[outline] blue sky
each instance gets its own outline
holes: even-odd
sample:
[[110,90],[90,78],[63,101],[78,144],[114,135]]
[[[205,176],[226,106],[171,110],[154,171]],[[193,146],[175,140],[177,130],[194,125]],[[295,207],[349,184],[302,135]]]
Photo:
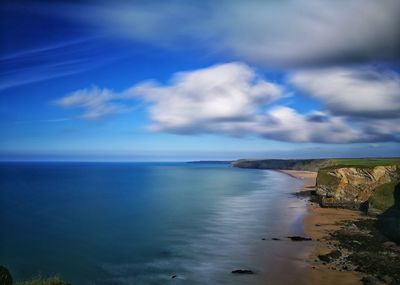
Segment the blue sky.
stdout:
[[313,1],[178,1],[75,1],[2,1],[1,5],[0,86],[0,159],[5,160],[167,160],[232,159],[248,157],[302,158],[317,157],[400,156],[400,82],[399,63],[400,37],[398,29],[400,10],[398,1]]

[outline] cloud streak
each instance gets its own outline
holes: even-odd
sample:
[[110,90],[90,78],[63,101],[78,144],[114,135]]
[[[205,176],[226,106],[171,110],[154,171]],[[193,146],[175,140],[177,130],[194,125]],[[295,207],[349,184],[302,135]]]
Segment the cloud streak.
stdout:
[[66,108],[79,108],[84,110],[83,115],[82,113],[81,118],[92,120],[98,119],[107,116],[115,114],[127,112],[131,110],[127,105],[120,103],[116,102],[119,96],[111,90],[107,89],[101,89],[95,86],[87,89],[78,90],[64,97],[54,101],[53,103],[59,106]]
[[[99,38],[91,37],[63,42],[59,42],[45,46],[32,48],[14,53],[3,55],[0,59],[0,91],[19,86],[75,74],[83,72],[103,65],[123,56],[124,55],[112,53],[113,48],[106,44]],[[109,56],[99,59],[97,55],[108,51]]]

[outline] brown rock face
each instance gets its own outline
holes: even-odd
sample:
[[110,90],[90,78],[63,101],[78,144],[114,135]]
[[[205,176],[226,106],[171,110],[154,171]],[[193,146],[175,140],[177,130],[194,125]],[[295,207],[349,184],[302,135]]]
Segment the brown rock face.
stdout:
[[375,189],[380,185],[400,180],[400,165],[390,165],[388,166],[360,167],[334,167],[322,169],[319,170],[317,180],[317,193],[321,206],[330,207],[339,207],[360,209],[368,200],[373,194]]

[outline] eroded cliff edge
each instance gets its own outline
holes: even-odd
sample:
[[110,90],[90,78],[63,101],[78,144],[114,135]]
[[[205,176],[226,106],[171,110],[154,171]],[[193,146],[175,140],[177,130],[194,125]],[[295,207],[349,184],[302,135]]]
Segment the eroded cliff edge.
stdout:
[[388,237],[400,243],[400,157],[393,157],[391,158],[345,158],[321,159],[243,159],[232,162],[233,167],[245,168],[264,169],[287,170],[297,170],[318,171],[316,186],[316,198],[322,207],[347,208],[361,210],[365,211],[367,214],[377,216],[376,223],[377,228]]
[[317,176],[316,187],[317,193],[321,206],[330,207],[340,207],[347,208],[364,209],[369,211],[378,213],[386,210],[394,204],[394,192],[396,184],[400,181],[400,165],[389,165],[385,166],[361,167],[360,166],[348,167],[329,167],[320,169]]
[[377,215],[377,226],[385,235],[400,243],[400,165],[387,165],[385,166],[371,166],[367,167],[355,166],[347,166],[343,167],[337,166],[319,169],[316,184],[316,192],[318,201],[322,207],[333,207],[357,209],[365,211],[368,215]]

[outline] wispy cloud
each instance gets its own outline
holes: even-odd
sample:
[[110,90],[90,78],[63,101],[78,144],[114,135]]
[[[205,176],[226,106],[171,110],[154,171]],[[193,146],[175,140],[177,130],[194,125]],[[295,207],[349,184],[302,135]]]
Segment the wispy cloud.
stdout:
[[45,123],[57,123],[62,122],[69,121],[72,119],[70,118],[55,118],[53,119],[45,119],[33,120],[29,120],[15,121],[14,124],[28,124]]
[[[400,141],[400,120],[395,115],[378,118],[365,116],[361,119],[356,115],[349,113],[345,116],[335,113],[335,108],[330,109],[329,103],[326,110],[316,110],[305,114],[281,105],[280,100],[286,96],[285,88],[278,84],[266,81],[247,65],[235,62],[213,66],[197,70],[176,73],[168,83],[164,85],[154,82],[139,83],[121,92],[114,92],[107,89],[94,88],[79,90],[56,101],[58,105],[66,107],[78,107],[84,109],[83,118],[92,119],[123,112],[130,111],[130,101],[139,98],[149,102],[149,114],[153,123],[150,127],[151,131],[166,132],[187,135],[191,134],[210,133],[238,136],[255,135],[270,139],[293,142],[341,143],[366,142]],[[340,87],[343,93],[351,97],[339,96],[335,98],[337,104],[347,104],[356,101],[359,95],[353,92],[354,84],[344,84]],[[321,84],[317,90],[323,94],[329,94],[332,86]],[[381,81],[376,79],[370,82],[372,90],[380,90]],[[359,104],[357,111],[368,114],[369,104]],[[348,72],[346,82],[353,80],[353,73]]]
[[84,112],[81,116],[82,118],[91,120],[96,119],[114,114],[120,113],[127,112],[131,110],[131,108],[123,104],[115,102],[121,97],[114,92],[108,89],[102,89],[95,87],[79,90],[72,93],[64,97],[54,101],[53,103],[60,106],[67,108],[79,108],[84,110]]
[[13,53],[5,54],[0,57],[0,91],[10,88],[27,84],[65,76],[83,72],[110,62],[124,55],[112,53],[105,57],[98,57],[97,55],[100,51],[104,52],[111,48],[102,42],[101,38],[89,38],[79,39],[63,42],[58,42],[48,45],[40,47],[36,47]]

